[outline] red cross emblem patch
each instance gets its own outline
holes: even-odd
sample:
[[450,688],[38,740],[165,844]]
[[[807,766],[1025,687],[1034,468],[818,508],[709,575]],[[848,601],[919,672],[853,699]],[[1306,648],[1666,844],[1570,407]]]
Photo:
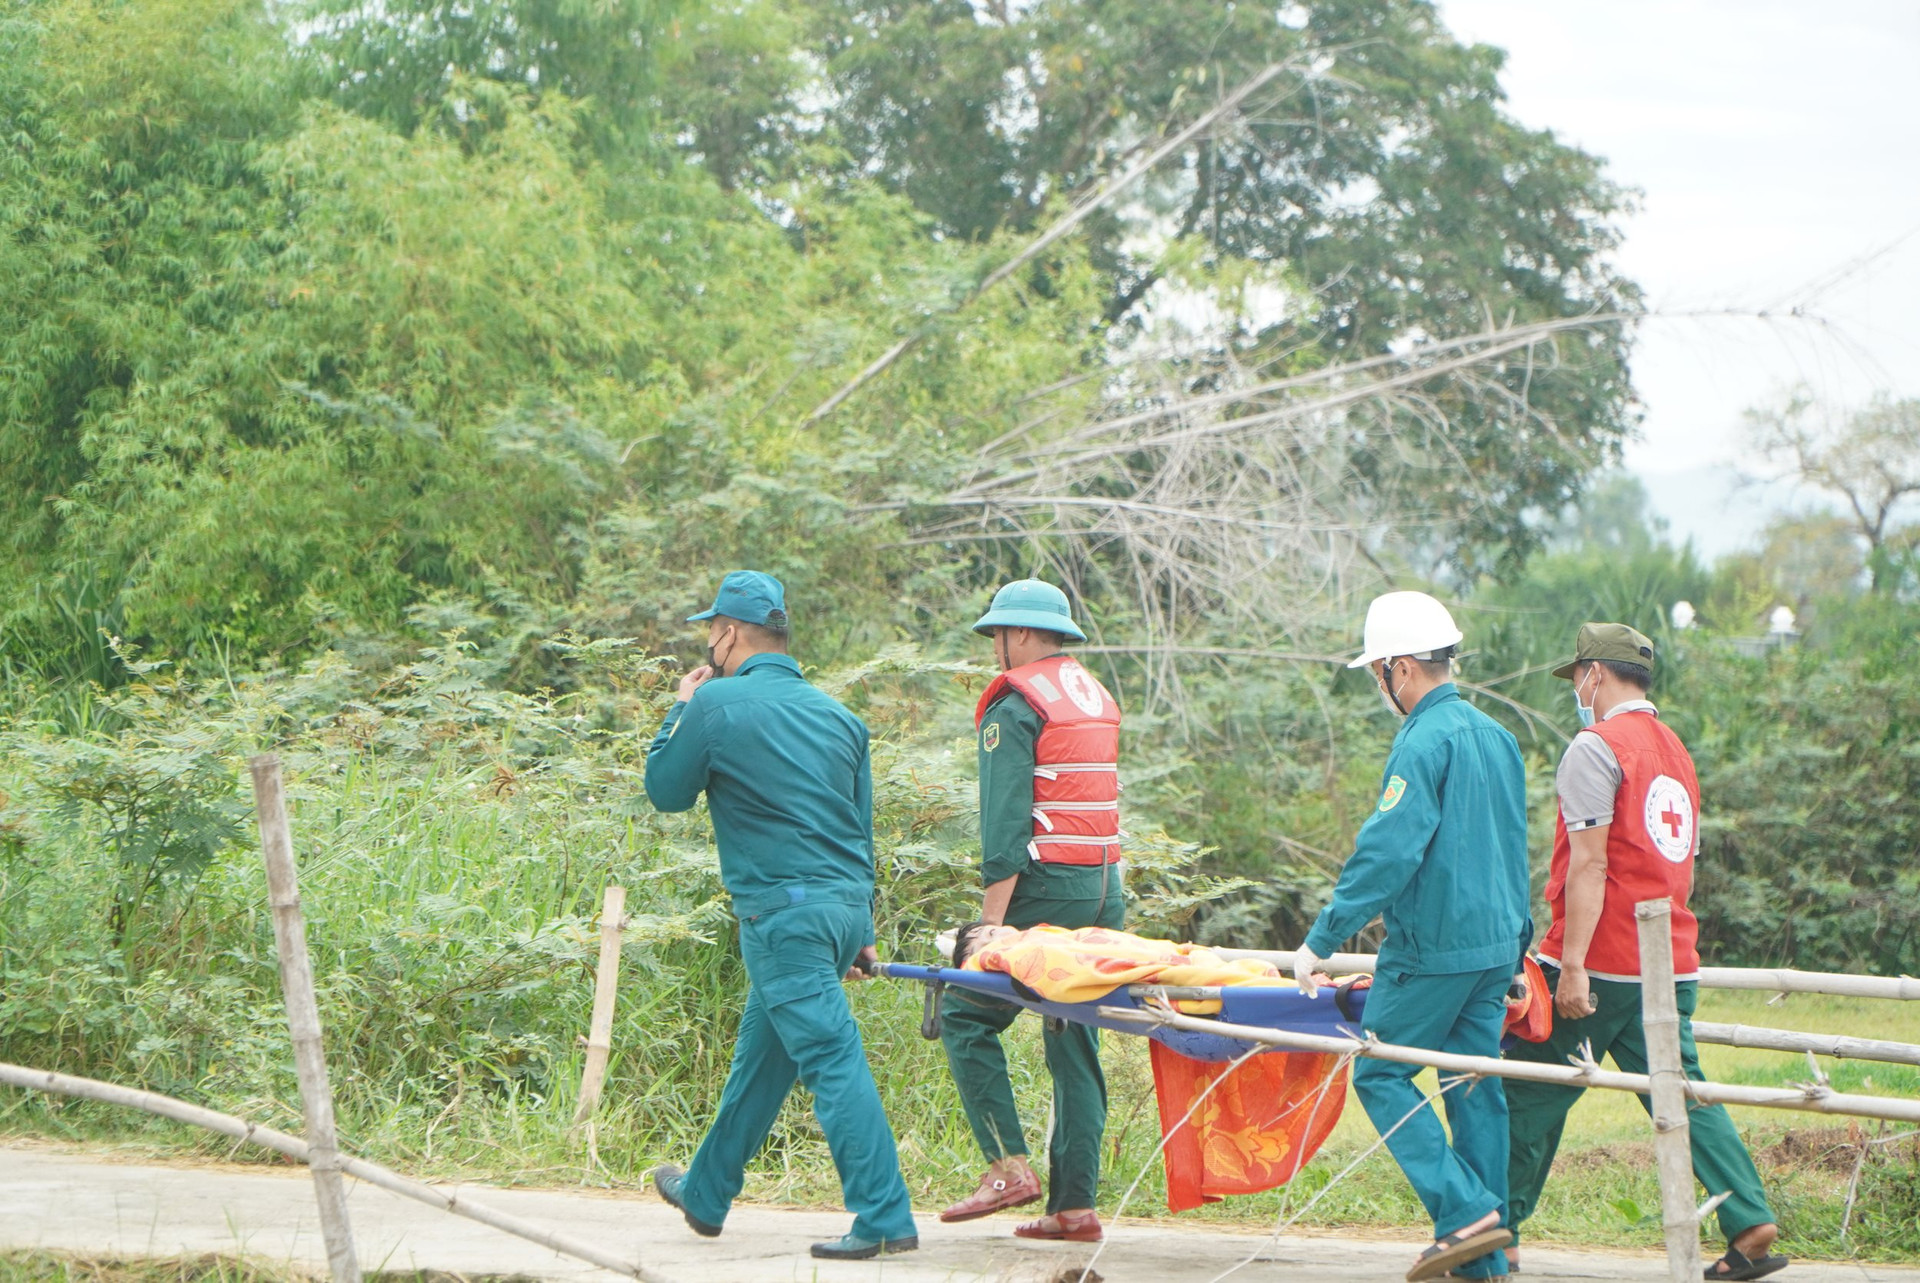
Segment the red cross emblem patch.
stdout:
[[1644,816],[1646,829],[1656,848],[1664,858],[1676,864],[1684,862],[1692,853],[1696,820],[1692,798],[1682,784],[1671,776],[1659,775],[1649,785],[1646,797]]

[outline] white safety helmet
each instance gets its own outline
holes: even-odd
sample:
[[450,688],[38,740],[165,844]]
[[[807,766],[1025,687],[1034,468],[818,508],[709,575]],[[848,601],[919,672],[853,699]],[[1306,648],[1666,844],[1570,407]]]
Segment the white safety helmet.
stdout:
[[1362,668],[1402,656],[1422,660],[1434,659],[1463,640],[1463,635],[1445,606],[1430,595],[1415,591],[1395,591],[1376,597],[1369,606],[1363,631],[1363,653],[1349,664],[1348,668]]

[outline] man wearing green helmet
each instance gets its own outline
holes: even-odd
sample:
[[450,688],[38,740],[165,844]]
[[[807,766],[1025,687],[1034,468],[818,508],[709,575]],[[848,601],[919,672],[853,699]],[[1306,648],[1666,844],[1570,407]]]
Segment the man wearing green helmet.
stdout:
[[[992,639],[999,675],[984,692],[977,709],[984,922],[1014,926],[1121,927],[1124,921],[1117,773],[1119,708],[1109,691],[1063,650],[1068,641],[1086,641],[1060,588],[1030,578],[1003,586],[973,630]],[[1000,1037],[1021,1011],[1017,1006],[949,988],[941,1004],[942,1039],[970,1127],[990,1165],[975,1193],[941,1213],[943,1222],[970,1220],[1041,1199],[1042,1183],[1030,1167]],[[1054,1127],[1049,1149],[1046,1215],[1015,1227],[1016,1236],[1095,1242],[1103,1236],[1095,1207],[1107,1103],[1096,1028],[1050,1022],[1043,1035],[1047,1065],[1054,1082]]]

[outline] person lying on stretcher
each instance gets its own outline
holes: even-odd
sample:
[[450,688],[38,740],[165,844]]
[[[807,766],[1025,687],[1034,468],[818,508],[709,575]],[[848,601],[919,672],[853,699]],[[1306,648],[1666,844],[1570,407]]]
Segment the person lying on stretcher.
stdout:
[[[1099,1000],[1121,986],[1144,983],[1197,987],[1276,982],[1283,974],[1268,962],[1245,958],[1228,959],[1207,946],[1162,940],[1105,928],[1063,929],[1044,924],[1027,930],[975,921],[937,939],[942,952],[951,955],[955,967],[968,970],[1002,972],[1046,1000],[1067,1003]],[[1528,1042],[1542,1041],[1551,1029],[1551,995],[1536,963],[1529,957],[1508,996],[1507,1034]],[[1371,977],[1335,977],[1318,970],[1311,976],[1316,987],[1365,989]],[[1220,1009],[1218,1002],[1178,1004],[1187,1014],[1207,1014]]]
[[[1284,982],[1280,970],[1257,959],[1229,959],[1207,946],[1156,939],[1113,929],[1095,927],[1070,930],[1047,925],[1023,929],[973,921],[955,930],[950,951],[954,966],[966,970],[1001,972],[1047,1001],[1066,1003],[1097,1001],[1123,986],[1145,983],[1196,987]],[[1217,1002],[1181,1005],[1194,1013],[1218,1010]],[[1334,979],[1322,973],[1315,980],[1333,986]],[[949,951],[943,935],[942,952]]]

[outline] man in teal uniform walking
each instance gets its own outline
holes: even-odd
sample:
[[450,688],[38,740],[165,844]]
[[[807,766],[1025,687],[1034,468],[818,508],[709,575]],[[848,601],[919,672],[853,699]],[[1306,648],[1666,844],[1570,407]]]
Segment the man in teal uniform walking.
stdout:
[[702,1236],[717,1236],[742,1185],[745,1165],[763,1144],[796,1079],[808,1087],[840,1177],[845,1205],[857,1216],[850,1234],[812,1247],[815,1258],[860,1259],[918,1248],[917,1233],[894,1142],[841,981],[873,958],[874,853],[868,731],[860,719],[806,681],[787,651],[788,622],[780,582],[757,571],[728,573],[712,608],[689,618],[709,622],[708,664],[688,673],[648,753],[644,782],[652,804],[664,811],[686,811],[706,792],[725,886],[731,897],[750,988],[718,1114],[686,1171],[664,1164],[653,1172],[656,1189]]
[[[1062,590],[1041,580],[1022,580],[1003,586],[973,631],[992,638],[999,675],[977,707],[983,922],[1026,928],[1044,923],[1067,928],[1124,925],[1124,893],[1120,871],[1117,764],[1119,709],[1109,692],[1063,650],[1068,640],[1085,641]],[[942,1039],[966,1117],[989,1166],[974,1193],[941,1213],[945,1223],[970,1220],[1041,1199],[1043,1186],[1030,1165],[1000,1037],[1020,1014],[1019,1006],[948,987],[941,1006]],[[1051,1022],[1043,1030],[1044,1057],[1054,1085],[1054,1128],[1050,1143],[1045,1215],[1014,1228],[1022,1238],[1097,1242],[1104,1234],[1095,1210],[1107,1101],[1095,1027]]]
[[[1371,669],[1390,708],[1405,719],[1389,752],[1377,808],[1363,824],[1332,896],[1296,956],[1296,976],[1310,995],[1322,961],[1378,914],[1386,926],[1365,1011],[1365,1029],[1383,1042],[1484,1057],[1499,1056],[1506,995],[1531,934],[1524,768],[1514,736],[1460,698],[1451,678],[1451,660],[1462,635],[1443,605],[1424,593],[1396,592],[1375,599],[1367,613],[1363,654],[1349,666]],[[1407,1278],[1505,1276],[1508,1145],[1508,1112],[1500,1080],[1462,1081],[1444,1096],[1452,1139],[1413,1083],[1418,1066],[1361,1058],[1352,1071],[1355,1092],[1433,1220],[1435,1243],[1423,1252]]]

